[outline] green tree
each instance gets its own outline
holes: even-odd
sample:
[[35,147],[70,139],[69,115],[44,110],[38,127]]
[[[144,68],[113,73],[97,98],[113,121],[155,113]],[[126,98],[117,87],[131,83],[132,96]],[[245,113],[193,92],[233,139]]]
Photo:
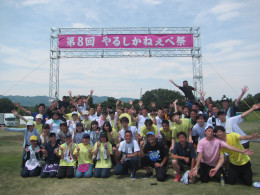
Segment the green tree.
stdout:
[[186,104],[182,101],[184,98],[184,96],[180,93],[176,91],[165,89],[164,89],[158,88],[160,89],[156,89],[149,91],[145,92],[141,99],[142,100],[145,107],[151,108],[151,102],[155,102],[157,108],[161,107],[165,105],[169,106],[174,100],[178,99],[179,101],[179,103],[177,104],[182,105],[182,106]]
[[7,98],[2,98],[4,99],[0,99],[0,112],[3,113],[9,113],[15,108],[11,100]]

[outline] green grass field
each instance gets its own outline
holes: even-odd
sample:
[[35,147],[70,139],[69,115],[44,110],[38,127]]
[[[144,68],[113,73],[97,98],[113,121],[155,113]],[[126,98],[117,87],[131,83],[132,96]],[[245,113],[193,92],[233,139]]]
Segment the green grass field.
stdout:
[[[41,179],[40,177],[32,178],[21,178],[20,173],[21,157],[22,153],[23,133],[0,131],[0,190],[1,194],[83,194],[161,194],[159,195],[168,194],[246,194],[260,194],[260,189],[249,187],[239,184],[232,186],[227,184],[225,187],[221,187],[219,183],[215,182],[211,182],[206,184],[199,182],[195,184],[186,185],[182,183],[173,183],[173,169],[169,167],[168,172],[171,176],[164,182],[157,182],[155,178],[142,179],[140,175],[144,174],[144,170],[138,170],[137,174],[137,178],[134,182],[130,180],[130,176],[126,177],[122,177],[114,175],[107,179],[98,179],[94,178],[86,179],[65,179],[59,180],[55,178],[53,179]],[[257,181],[260,182],[260,143],[250,143],[250,148],[254,150],[255,152],[251,159],[253,174],[253,181]],[[260,121],[247,122],[247,121],[241,124],[242,129],[249,133],[254,132],[260,132]],[[157,185],[151,185],[151,183],[157,183]]]

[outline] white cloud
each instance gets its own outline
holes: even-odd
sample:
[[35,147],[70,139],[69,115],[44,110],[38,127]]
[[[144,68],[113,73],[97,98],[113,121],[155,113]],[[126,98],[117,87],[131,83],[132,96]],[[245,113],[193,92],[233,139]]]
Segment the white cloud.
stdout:
[[229,3],[223,2],[209,10],[211,11],[210,12],[217,16],[217,20],[224,21],[230,20],[240,15],[241,12],[238,11],[245,6],[245,3],[235,3],[231,2]]
[[152,5],[150,4],[154,5],[157,5],[163,3],[163,0],[143,0],[144,3]]
[[26,0],[22,2],[22,5],[27,6],[31,6],[41,4],[46,4],[52,1],[50,0]]
[[91,27],[83,23],[73,23],[72,26],[72,28],[91,28]]

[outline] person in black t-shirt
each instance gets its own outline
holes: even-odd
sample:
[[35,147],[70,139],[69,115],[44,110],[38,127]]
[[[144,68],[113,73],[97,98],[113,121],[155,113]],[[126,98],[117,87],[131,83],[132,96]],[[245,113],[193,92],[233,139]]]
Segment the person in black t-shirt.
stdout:
[[191,103],[194,103],[195,102],[195,98],[192,92],[193,91],[191,90],[196,91],[196,88],[189,86],[187,81],[185,81],[187,80],[183,81],[183,85],[182,87],[178,85],[172,80],[169,81],[172,83],[181,90],[182,90],[185,96],[186,100],[187,100]]
[[147,172],[145,176],[146,177],[152,177],[153,175],[149,167],[151,166],[151,167],[155,168],[156,172],[156,176],[158,181],[164,181],[166,177],[167,166],[168,158],[168,153],[164,145],[156,140],[155,135],[153,132],[148,132],[147,135],[147,142],[145,146],[141,145],[140,149],[140,153],[142,157],[140,160],[141,164]]
[[176,142],[175,145],[174,149],[170,152],[172,153],[171,155],[173,159],[172,161],[172,165],[175,171],[176,171],[176,175],[174,181],[177,182],[180,180],[182,171],[183,172],[185,172],[188,170],[192,170],[195,165],[196,153],[194,148],[192,144],[187,142],[187,137],[186,133],[182,132],[181,132],[177,134],[177,135],[179,142]]

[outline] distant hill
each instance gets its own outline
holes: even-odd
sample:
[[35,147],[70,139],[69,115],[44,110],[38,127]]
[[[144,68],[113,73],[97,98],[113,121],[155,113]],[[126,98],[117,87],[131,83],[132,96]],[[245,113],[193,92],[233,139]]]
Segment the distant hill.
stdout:
[[[0,98],[7,98],[11,100],[13,102],[17,102],[21,104],[23,106],[33,107],[34,106],[37,104],[43,103],[47,106],[50,106],[49,97],[47,96],[4,96],[0,95]],[[107,101],[108,97],[106,96],[97,96],[93,95],[92,98],[93,98],[93,102],[94,104],[99,103],[103,103],[101,102]],[[129,100],[134,100],[134,98],[130,98],[122,97],[124,98],[119,98],[120,100],[125,102],[129,102]]]

